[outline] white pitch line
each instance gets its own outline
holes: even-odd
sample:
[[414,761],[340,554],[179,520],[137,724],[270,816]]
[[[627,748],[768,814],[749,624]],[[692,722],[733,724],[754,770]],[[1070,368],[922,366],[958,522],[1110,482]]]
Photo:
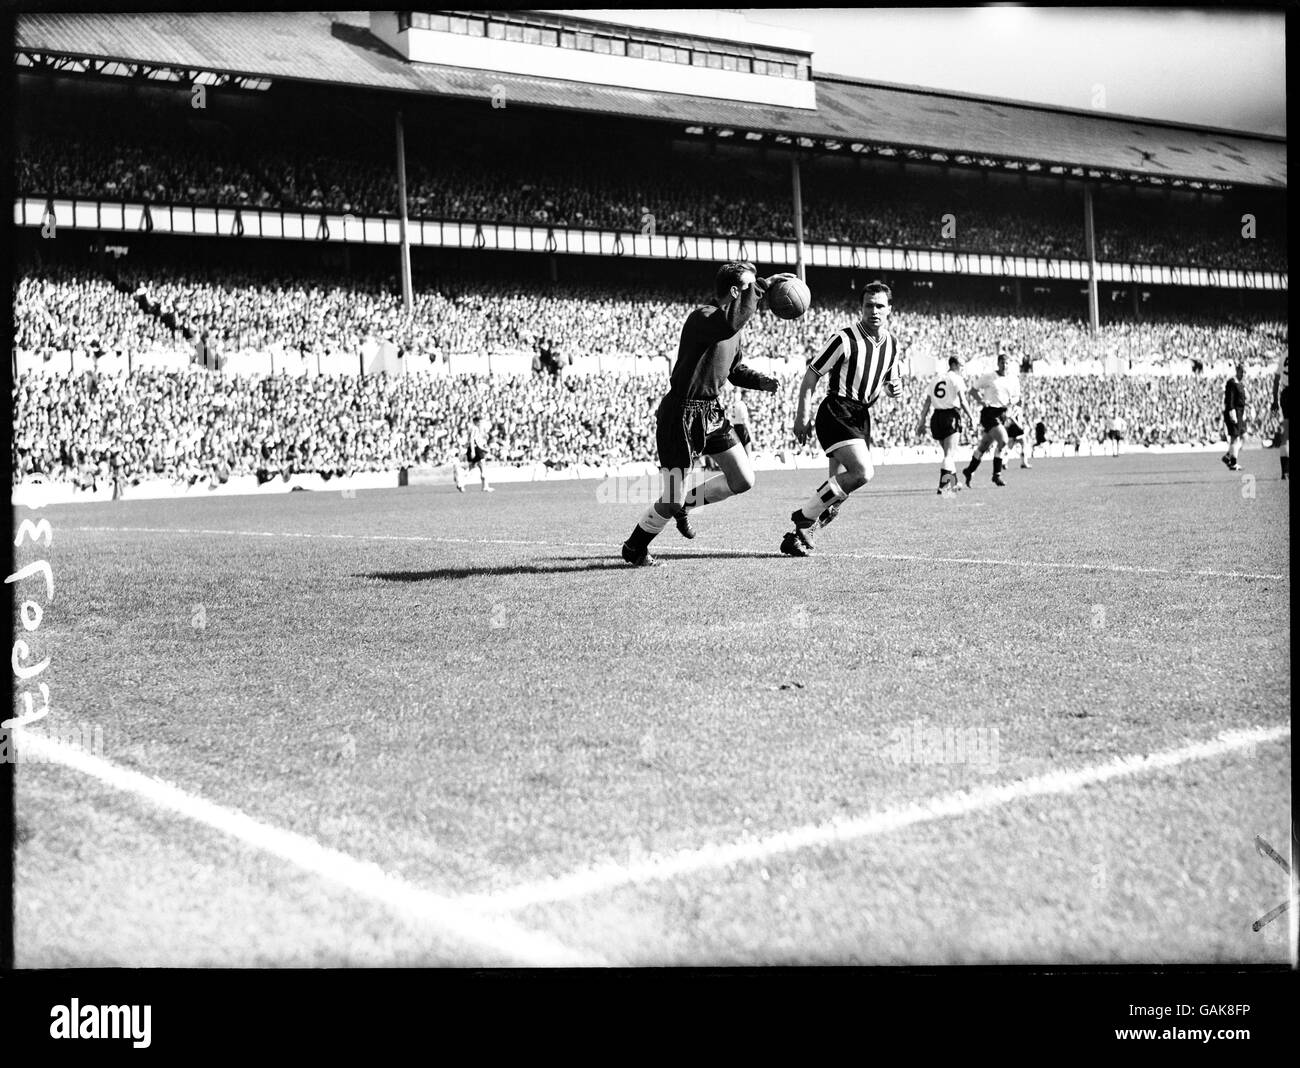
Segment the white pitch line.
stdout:
[[[437,536],[416,536],[235,530],[223,529],[77,526],[59,529],[89,532],[184,534],[374,541],[532,546],[537,547],[618,549],[622,543],[604,543],[509,539],[457,538]],[[836,559],[868,559],[872,560],[983,565],[1055,570],[1074,570],[1130,574],[1156,574],[1218,578],[1282,580],[1287,577],[1281,574],[1209,570],[1195,570],[1032,560],[1011,560],[913,555],[818,551],[815,556]],[[702,555],[729,555],[741,551],[778,556],[770,547],[718,547],[676,546],[672,551]]]
[[102,783],[222,833],[260,851],[276,857],[461,942],[470,943],[527,966],[603,966],[607,963],[596,955],[571,949],[545,934],[530,931],[506,918],[480,915],[448,897],[433,893],[382,870],[377,864],[360,861],[299,834],[274,827],[158,780],[22,729],[14,732],[20,750],[80,772]]
[[1073,793],[1087,786],[1218,756],[1289,736],[1290,726],[1221,732],[1218,738],[1147,756],[1129,755],[1104,764],[1070,771],[1059,771],[1009,784],[953,794],[915,804],[724,844],[713,844],[660,856],[653,855],[633,864],[608,863],[551,879],[493,892],[466,895],[456,900],[464,907],[487,912],[510,912],[534,905],[573,900],[625,886],[643,884],[760,861],[779,854],[871,838],[948,818],[977,814],[1029,798]]

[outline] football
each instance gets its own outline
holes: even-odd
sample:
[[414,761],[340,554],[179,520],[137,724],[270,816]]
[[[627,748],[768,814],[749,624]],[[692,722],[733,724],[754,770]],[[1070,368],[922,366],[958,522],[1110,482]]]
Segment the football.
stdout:
[[773,281],[766,294],[768,307],[780,318],[788,320],[797,319],[806,312],[811,302],[811,293],[807,285],[797,277],[780,277]]

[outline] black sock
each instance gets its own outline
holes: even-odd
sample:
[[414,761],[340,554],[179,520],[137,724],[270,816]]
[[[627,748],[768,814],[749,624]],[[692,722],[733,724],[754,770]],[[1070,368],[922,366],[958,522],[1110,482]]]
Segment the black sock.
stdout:
[[638,552],[647,549],[655,535],[645,529],[638,523],[634,528],[632,533],[626,542],[633,550]]
[[1289,456],[1280,456],[1281,471],[1283,475],[1288,474],[1289,460]]
[[946,485],[948,472],[941,468],[939,480],[939,488],[942,488]]
[[998,477],[1001,473],[1003,469],[1003,461],[1000,456],[996,456],[993,461],[994,477]]
[[966,473],[973,473],[979,466],[981,462],[981,457],[977,456],[972,456],[972,459],[965,469]]

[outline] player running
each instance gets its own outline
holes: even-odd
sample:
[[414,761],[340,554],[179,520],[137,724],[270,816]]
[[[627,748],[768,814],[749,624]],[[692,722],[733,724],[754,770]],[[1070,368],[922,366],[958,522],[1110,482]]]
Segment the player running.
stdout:
[[[1031,469],[1033,465],[1029,462],[1028,454],[1031,449],[1026,431],[1015,418],[1009,416],[1006,425],[1008,440],[1006,454],[1009,458],[1014,455],[1014,451],[1019,445],[1021,460],[1020,465],[1021,469]],[[1022,410],[1019,414],[1028,421]]]
[[[660,562],[647,551],[650,543],[673,518],[683,537],[695,537],[687,511],[748,491],[756,481],[753,467],[718,399],[723,383],[771,392],[778,389],[778,380],[742,365],[739,333],[755,316],[771,279],[757,279],[753,263],[732,261],[721,266],[715,278],[715,303],[691,311],[682,329],[676,361],[670,376],[670,388],[656,410],[656,442],[663,486],[660,499],[643,515],[622,547],[623,559],[634,566],[655,566]],[[702,473],[686,485],[698,456],[710,455],[721,470],[718,474]]]
[[1273,380],[1273,390],[1272,409],[1280,412],[1282,419],[1282,434],[1280,450],[1281,480],[1288,480],[1289,456],[1289,401],[1288,397],[1289,375],[1289,353],[1284,350],[1280,356]]
[[1001,453],[1009,441],[1005,425],[1008,406],[1020,403],[1020,385],[1018,379],[1006,374],[1007,357],[1004,352],[997,355],[996,372],[985,375],[976,381],[970,391],[970,396],[982,404],[980,423],[983,433],[968,464],[962,472],[966,487],[970,489],[972,476],[990,447],[994,450],[992,483],[999,486],[1007,485],[1002,477],[1004,466]]
[[[481,481],[481,491],[487,493],[495,492],[489,484],[484,464],[487,454],[486,450],[490,429],[490,421],[486,415],[478,415],[470,424],[467,431],[465,457],[468,468],[472,470],[477,467]],[[463,493],[465,488],[464,476],[459,461],[454,465],[454,479],[457,490]]]
[[1221,459],[1231,472],[1240,470],[1239,455],[1244,442],[1246,395],[1244,384],[1246,369],[1244,363],[1238,363],[1235,368],[1235,377],[1228,379],[1225,385],[1224,402],[1224,420],[1228,441],[1228,451]]
[[828,393],[817,409],[815,424],[817,439],[828,459],[828,477],[792,517],[795,529],[784,536],[779,550],[789,556],[807,556],[813,549],[812,531],[833,519],[841,503],[854,491],[867,484],[875,472],[870,457],[871,425],[869,409],[883,390],[896,399],[902,393],[897,339],[885,328],[891,311],[892,294],[888,286],[877,281],[864,288],[861,319],[833,335],[820,354],[810,362],[800,386],[793,435],[801,445],[808,439],[811,428],[808,416],[811,397],[821,377],[829,375]]
[[948,361],[948,370],[931,382],[919,417],[918,436],[923,436],[926,428],[926,415],[933,410],[929,420],[930,435],[940,444],[943,451],[937,494],[959,490],[957,475],[955,451],[958,444],[963,415],[973,426],[974,419],[966,403],[967,387],[960,373],[961,359],[953,355]]

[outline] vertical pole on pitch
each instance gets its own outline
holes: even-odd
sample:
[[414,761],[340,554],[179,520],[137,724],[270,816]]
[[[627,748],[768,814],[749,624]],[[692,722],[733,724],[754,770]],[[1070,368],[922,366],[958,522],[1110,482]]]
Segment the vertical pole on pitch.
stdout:
[[1099,309],[1097,280],[1098,266],[1096,260],[1093,196],[1091,183],[1084,183],[1084,210],[1085,246],[1088,263],[1088,294],[1090,333],[1095,337],[1099,331]]
[[798,155],[794,155],[791,161],[791,170],[793,205],[793,217],[796,247],[796,272],[801,281],[806,282],[806,269],[804,259],[804,246],[802,212],[801,178]]
[[401,279],[404,309],[407,315],[411,315],[413,302],[408,225],[406,177],[403,118],[400,110],[395,114],[396,126],[396,149],[399,213]]

